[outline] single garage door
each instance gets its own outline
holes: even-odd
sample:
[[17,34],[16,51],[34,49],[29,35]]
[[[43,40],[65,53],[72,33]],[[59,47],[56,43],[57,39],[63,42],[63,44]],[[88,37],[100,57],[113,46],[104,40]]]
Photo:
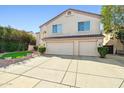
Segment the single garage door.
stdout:
[[93,42],[94,41],[90,42],[88,42],[82,41],[84,42],[79,42],[79,55],[83,56],[81,55],[88,56],[98,56],[97,47],[97,45],[95,41]]
[[73,55],[73,42],[60,42],[56,43],[52,42],[47,43],[47,47],[46,45],[47,48],[46,53],[49,54],[54,54],[67,55]]

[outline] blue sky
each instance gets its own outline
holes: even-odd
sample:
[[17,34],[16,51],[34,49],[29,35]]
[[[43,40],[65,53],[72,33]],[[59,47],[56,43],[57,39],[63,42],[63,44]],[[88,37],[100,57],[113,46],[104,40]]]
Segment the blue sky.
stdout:
[[5,6],[0,5],[0,25],[5,26],[11,25],[10,26],[12,27],[23,30],[37,32],[40,30],[39,27],[40,25],[49,20],[60,13],[69,8],[77,9],[90,12],[96,13],[100,14],[101,6],[99,5],[100,6],[96,5],[98,6],[91,5],[93,6],[89,5],[56,5],[58,6],[54,5],[38,5],[40,6],[34,5],[25,5],[27,6],[21,5],[22,6],[16,5],[17,6],[11,5],[7,6],[3,5]]

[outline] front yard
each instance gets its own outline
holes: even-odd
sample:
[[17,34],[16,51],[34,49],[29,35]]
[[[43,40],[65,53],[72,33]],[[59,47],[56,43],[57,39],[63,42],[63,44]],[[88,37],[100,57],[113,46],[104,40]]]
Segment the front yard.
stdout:
[[0,67],[4,67],[4,68],[12,64],[14,64],[22,61],[25,60],[29,59],[33,57],[32,54],[35,54],[33,52],[29,51],[23,51],[19,52],[12,52],[0,54]]
[[21,58],[31,54],[33,52],[29,51],[24,51],[20,52],[13,52],[2,54],[0,55],[0,59],[10,58],[14,59],[12,58]]

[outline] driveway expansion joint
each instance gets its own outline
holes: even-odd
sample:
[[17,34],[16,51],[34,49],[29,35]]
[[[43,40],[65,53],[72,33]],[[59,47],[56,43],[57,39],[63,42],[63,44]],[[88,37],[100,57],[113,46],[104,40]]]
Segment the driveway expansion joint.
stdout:
[[120,87],[124,84],[124,80],[123,80],[118,88],[122,88]]
[[77,63],[76,72],[75,84],[73,85],[76,87],[77,80],[78,68],[78,63],[79,63],[77,59]]
[[43,81],[41,80],[35,84],[32,88],[34,88],[41,82]]
[[20,75],[16,77],[2,84],[0,84],[0,86],[2,86],[18,78],[22,76]]
[[[45,69],[49,70],[60,71],[64,72],[67,70],[62,70],[50,68],[44,67],[37,67],[40,69]],[[67,71],[67,72],[76,73],[73,71]]]
[[43,64],[47,62],[49,62],[47,61],[51,59],[49,59],[44,61],[42,62],[44,63],[41,63],[29,69],[22,73],[23,74],[33,69],[38,67],[38,66]]
[[[12,73],[10,72],[4,72],[6,73],[17,75],[19,75],[19,76],[1,85],[1,86],[14,80],[22,76],[30,78],[35,79],[42,81],[44,81],[54,83],[59,84],[61,83],[56,82],[43,79],[38,78],[25,75]],[[60,84],[63,85],[71,87],[75,87],[67,84]],[[3,72],[5,71],[1,71]]]
[[72,61],[71,59],[70,63],[69,63],[67,68],[64,74],[60,83],[61,84],[62,83],[65,76],[69,68],[69,67],[72,62]]
[[80,72],[76,72],[79,74],[82,74],[92,76],[102,77],[106,78],[110,78],[123,80],[123,78],[112,77],[99,75],[93,74],[84,73]]

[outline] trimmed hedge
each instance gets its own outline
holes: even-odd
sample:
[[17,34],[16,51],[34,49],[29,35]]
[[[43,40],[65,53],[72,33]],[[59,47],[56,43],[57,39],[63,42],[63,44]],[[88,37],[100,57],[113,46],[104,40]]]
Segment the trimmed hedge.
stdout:
[[108,52],[108,48],[103,46],[104,47],[98,47],[98,51],[100,55],[101,58],[105,58]]
[[36,52],[38,50],[38,46],[35,46],[33,47]]
[[15,41],[1,40],[0,38],[0,51],[3,52],[9,52],[20,51],[24,51],[28,49],[28,45],[26,45],[26,44]]
[[40,49],[38,49],[41,54],[42,54],[46,51],[46,47],[42,46],[40,47],[38,48]]

